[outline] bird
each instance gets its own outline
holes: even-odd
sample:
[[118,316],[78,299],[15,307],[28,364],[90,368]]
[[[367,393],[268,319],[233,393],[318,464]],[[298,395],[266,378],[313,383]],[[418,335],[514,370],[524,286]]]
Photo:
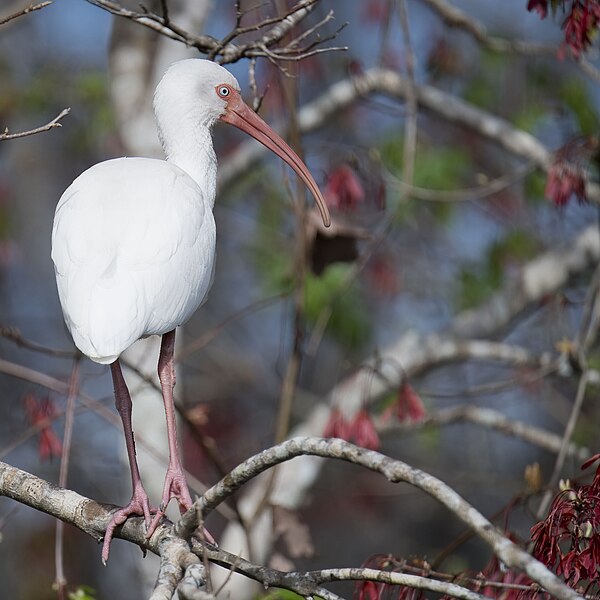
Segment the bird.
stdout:
[[[153,104],[156,123],[165,158],[123,157],[97,163],[78,176],[61,196],[56,208],[52,231],[52,256],[59,297],[65,322],[77,348],[93,361],[110,366],[117,410],[122,421],[132,481],[132,495],[129,503],[112,514],[103,539],[102,560],[106,564],[114,531],[131,516],[144,516],[147,538],[155,531],[171,499],[176,499],[182,514],[193,505],[179,456],[173,395],[175,333],[205,301],[214,277],[216,229],[213,213],[216,191],[217,161],[212,141],[212,126],[223,121],[249,134],[290,165],[312,193],[326,227],[331,221],[322,192],[302,160],[242,99],[240,84],[227,69],[209,60],[194,58],[174,62],[166,71],[155,89]],[[119,361],[120,355],[137,340],[154,335],[162,336],[157,366],[167,422],[169,461],[159,508],[152,507],[139,475],[132,424],[132,401]]]

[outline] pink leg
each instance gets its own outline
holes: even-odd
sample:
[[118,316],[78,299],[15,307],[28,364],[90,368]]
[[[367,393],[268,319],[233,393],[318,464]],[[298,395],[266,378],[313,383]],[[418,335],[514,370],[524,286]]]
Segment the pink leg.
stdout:
[[114,513],[105,533],[102,552],[102,560],[105,565],[109,556],[110,544],[115,528],[124,523],[130,515],[144,516],[147,526],[150,522],[154,511],[150,507],[148,497],[142,484],[136,458],[135,444],[131,418],[132,412],[132,404],[130,395],[119,364],[118,358],[111,366],[115,397],[115,404],[122,420],[131,473],[133,493],[130,502],[124,507]]
[[[178,501],[181,514],[185,513],[192,505],[192,500],[180,461],[178,449],[173,391],[176,382],[174,364],[175,330],[163,334],[158,364],[158,373],[163,395],[167,424],[167,429],[170,458],[164,484],[161,504],[150,525],[146,534],[148,538],[153,534],[165,512],[169,502],[173,497]],[[216,546],[215,540],[207,530],[203,528],[202,538]]]
[[175,342],[175,330],[163,335],[158,365],[158,374],[162,389],[166,416],[169,451],[169,464],[165,479],[161,504],[147,532],[148,538],[152,535],[164,513],[170,500],[174,497],[178,502],[182,514],[192,506],[192,500],[180,461],[178,449],[173,391],[176,382],[173,358]]

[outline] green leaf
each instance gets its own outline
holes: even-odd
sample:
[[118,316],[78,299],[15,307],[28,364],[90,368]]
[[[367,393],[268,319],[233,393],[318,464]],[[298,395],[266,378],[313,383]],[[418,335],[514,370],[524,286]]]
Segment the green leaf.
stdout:
[[573,113],[578,123],[581,133],[588,135],[596,134],[600,126],[598,115],[595,108],[594,101],[585,83],[577,79],[571,78],[564,83],[559,89],[559,97],[569,108]]
[[369,340],[371,325],[367,316],[369,313],[365,306],[358,286],[354,284],[347,286],[346,282],[348,273],[353,267],[347,264],[333,264],[328,266],[320,277],[309,273],[306,280],[305,295],[305,314],[308,322],[314,324],[318,322],[324,310],[331,308],[331,314],[329,318],[326,331],[333,335],[338,341],[351,348],[358,348]]
[[96,600],[96,593],[94,589],[88,586],[82,585],[72,592],[69,592],[68,596],[68,600]]
[[[430,189],[447,190],[455,189],[461,184],[468,172],[470,164],[469,154],[462,148],[425,145],[419,144],[415,157],[414,180],[414,186]],[[380,149],[382,161],[389,170],[400,179],[402,177],[403,157],[403,137],[395,135],[384,141]]]
[[470,157],[465,150],[455,147],[451,148],[434,146],[418,149],[415,163],[414,182],[415,186],[431,189],[444,190],[450,190],[458,188],[464,180],[470,165]]
[[[333,263],[319,277],[308,271],[305,283],[305,319],[311,325],[317,324],[324,311],[332,310],[325,330],[348,348],[358,348],[367,341],[370,335],[371,325],[361,294],[360,287],[355,283],[346,285],[346,277],[349,270],[353,268],[350,264]],[[284,238],[273,236],[273,231],[282,231],[286,203],[277,189],[272,188],[264,191],[264,199],[261,203],[258,234],[252,252],[257,269],[269,294],[283,293],[292,289],[295,281],[293,251],[293,247],[288,237]]]
[[[451,148],[419,144],[415,157],[414,173],[413,182],[416,187],[435,190],[453,190],[461,187],[466,179],[471,165],[470,157],[467,151],[456,147]],[[423,209],[430,211],[440,222],[447,223],[455,211],[454,203],[436,202],[420,202],[402,201],[395,205],[395,217],[398,222],[402,223],[414,217],[416,211]],[[388,170],[402,180],[403,146],[403,138],[399,136],[393,136],[384,141],[380,149],[382,160]]]
[[534,171],[525,177],[524,182],[526,197],[533,200],[543,199],[545,194],[546,179],[547,177],[545,174],[538,171]]
[[544,111],[541,105],[529,104],[524,107],[512,117],[513,124],[520,129],[528,132],[532,132],[537,124],[544,115]]
[[495,291],[502,285],[507,266],[512,263],[518,264],[535,256],[539,248],[537,241],[530,233],[522,230],[515,229],[510,231],[502,238],[491,244],[487,250],[483,261],[478,263],[464,266],[459,275],[459,295],[458,304],[461,309],[472,308],[482,303]]

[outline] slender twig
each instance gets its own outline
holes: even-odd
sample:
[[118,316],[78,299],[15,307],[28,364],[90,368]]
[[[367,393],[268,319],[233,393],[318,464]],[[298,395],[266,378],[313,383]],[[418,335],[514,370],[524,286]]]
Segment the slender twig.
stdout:
[[537,519],[543,519],[550,503],[555,492],[553,489],[558,483],[563,466],[568,453],[568,448],[579,417],[585,396],[585,392],[587,388],[588,380],[587,368],[585,368],[579,380],[575,400],[562,438],[560,451],[555,462],[553,471],[548,483],[551,488],[545,494],[536,513]]
[[[490,35],[483,24],[446,0],[424,0],[440,17],[447,26],[461,29],[469,34],[483,47],[493,52],[518,54],[524,56],[540,56],[557,57],[559,53],[559,47],[521,40],[512,40]],[[600,71],[582,55],[574,59],[581,71],[596,83],[600,82]]]
[[[451,408],[429,411],[426,417],[420,422],[393,423],[389,421],[384,422],[380,419],[375,422],[378,432],[382,433],[399,431],[408,432],[419,431],[426,428],[447,426],[456,423],[466,422],[493,430],[523,441],[557,455],[563,447],[562,437],[546,430],[524,422],[510,419],[499,411],[470,404],[462,404]],[[582,462],[591,456],[591,449],[569,442],[566,446],[567,456],[571,456]]]
[[290,292],[285,291],[275,295],[260,299],[239,310],[199,336],[188,343],[176,352],[175,359],[176,362],[181,362],[187,358],[192,354],[203,348],[226,328],[235,322],[272,305],[288,296]]
[[[330,51],[346,50],[346,47],[321,48],[314,50],[292,49],[288,46],[278,47],[279,43],[289,32],[312,12],[320,0],[300,0],[282,15],[276,18],[270,18],[251,26],[239,27],[239,10],[236,14],[237,27],[221,40],[207,35],[195,35],[178,26],[171,20],[166,21],[163,16],[150,12],[137,12],[126,9],[120,4],[111,0],[87,0],[88,2],[113,14],[133,21],[169,38],[196,48],[210,59],[217,59],[222,64],[236,62],[242,58],[265,57],[275,62],[282,61],[300,60],[321,52]],[[243,33],[267,28],[265,32],[260,38],[239,45],[232,42]],[[317,43],[321,44],[330,39],[319,38]]]
[[414,199],[430,202],[453,203],[471,202],[484,199],[494,195],[518,183],[536,168],[530,161],[517,168],[512,172],[493,178],[486,183],[475,187],[449,190],[424,188],[408,184],[405,180],[400,180],[389,171],[385,172],[386,183],[393,188],[403,189]]
[[406,4],[406,0],[399,0],[399,6],[400,22],[403,35],[406,73],[408,82],[406,98],[406,114],[404,134],[403,167],[402,171],[403,175],[403,179],[407,184],[412,185],[414,177],[414,173],[417,145],[417,120],[418,116],[417,107],[417,99],[415,77],[414,73],[415,67],[415,56],[411,41],[408,11]]
[[444,0],[424,0],[440,17],[447,26],[461,29],[467,32],[478,42],[485,47],[496,52],[511,52],[529,56],[556,56],[558,48],[554,46],[518,40],[507,40],[489,35],[484,25],[454,5]]
[[57,357],[64,358],[73,359],[81,353],[77,350],[68,350],[58,349],[46,346],[32,340],[25,338],[22,333],[17,327],[4,325],[0,325],[0,336],[10,340],[20,347]]
[[[59,477],[59,486],[66,489],[71,449],[75,409],[75,401],[78,395],[79,379],[79,366],[80,360],[78,356],[74,362],[70,380],[65,417],[64,432]],[[67,582],[64,571],[63,553],[64,551],[64,522],[61,520],[57,520],[56,525],[55,548],[55,584],[58,592],[59,600],[65,600],[66,596],[66,586]]]
[[53,0],[47,0],[36,4],[32,4],[5,17],[0,17],[0,26],[5,24],[15,19],[30,13],[44,8],[52,4]]
[[65,108],[53,119],[45,125],[38,127],[34,129],[16,133],[9,133],[8,127],[6,127],[3,133],[0,133],[0,141],[9,140],[25,137],[47,131],[54,128],[62,127],[62,125],[59,121],[69,113],[71,109],[69,108]]
[[170,23],[169,10],[168,5],[168,1],[166,0],[161,0],[161,6],[163,22],[167,27]]
[[548,483],[550,488],[543,497],[536,514],[539,520],[544,517],[553,496],[553,489],[558,483],[567,455],[567,450],[580,415],[589,381],[589,368],[587,364],[587,351],[596,335],[600,308],[600,266],[598,266],[590,284],[587,297],[575,346],[575,351],[581,372],[573,405],[563,435],[560,451],[556,459],[553,471]]

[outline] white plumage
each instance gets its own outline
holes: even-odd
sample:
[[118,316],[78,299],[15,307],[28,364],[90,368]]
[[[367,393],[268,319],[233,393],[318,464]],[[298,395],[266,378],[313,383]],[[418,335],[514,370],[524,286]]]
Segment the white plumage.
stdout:
[[55,265],[58,289],[66,323],[78,348],[94,361],[105,364],[111,363],[136,340],[149,335],[167,333],[188,320],[205,298],[212,282],[215,251],[215,226],[210,199],[206,199],[197,183],[182,169],[166,161],[143,158],[121,158],[97,164],[80,175],[64,193],[57,207],[54,225],[52,257]]
[[[215,224],[212,212],[215,198],[217,164],[210,131],[217,119],[227,122],[250,134],[286,161],[313,192],[326,226],[330,218],[318,186],[298,156],[242,101],[238,82],[227,70],[212,62],[191,58],[171,65],[156,88],[154,106],[158,129],[167,160],[143,158],[120,158],[99,163],[81,174],[62,195],[56,210],[52,235],[52,252],[63,315],[77,347],[95,362],[110,364],[117,408],[122,419],[132,478],[133,494],[129,504],[113,513],[105,534],[102,556],[106,562],[113,531],[131,515],[144,515],[150,536],[158,524],[171,498],[176,498],[183,513],[193,504],[178,455],[173,397],[175,378],[173,358],[176,328],[186,322],[205,299],[212,282],[215,258]],[[166,414],[170,456],[160,508],[153,511],[139,476],[131,420],[131,399],[117,357],[136,340],[154,334],[163,335],[158,367]]]

